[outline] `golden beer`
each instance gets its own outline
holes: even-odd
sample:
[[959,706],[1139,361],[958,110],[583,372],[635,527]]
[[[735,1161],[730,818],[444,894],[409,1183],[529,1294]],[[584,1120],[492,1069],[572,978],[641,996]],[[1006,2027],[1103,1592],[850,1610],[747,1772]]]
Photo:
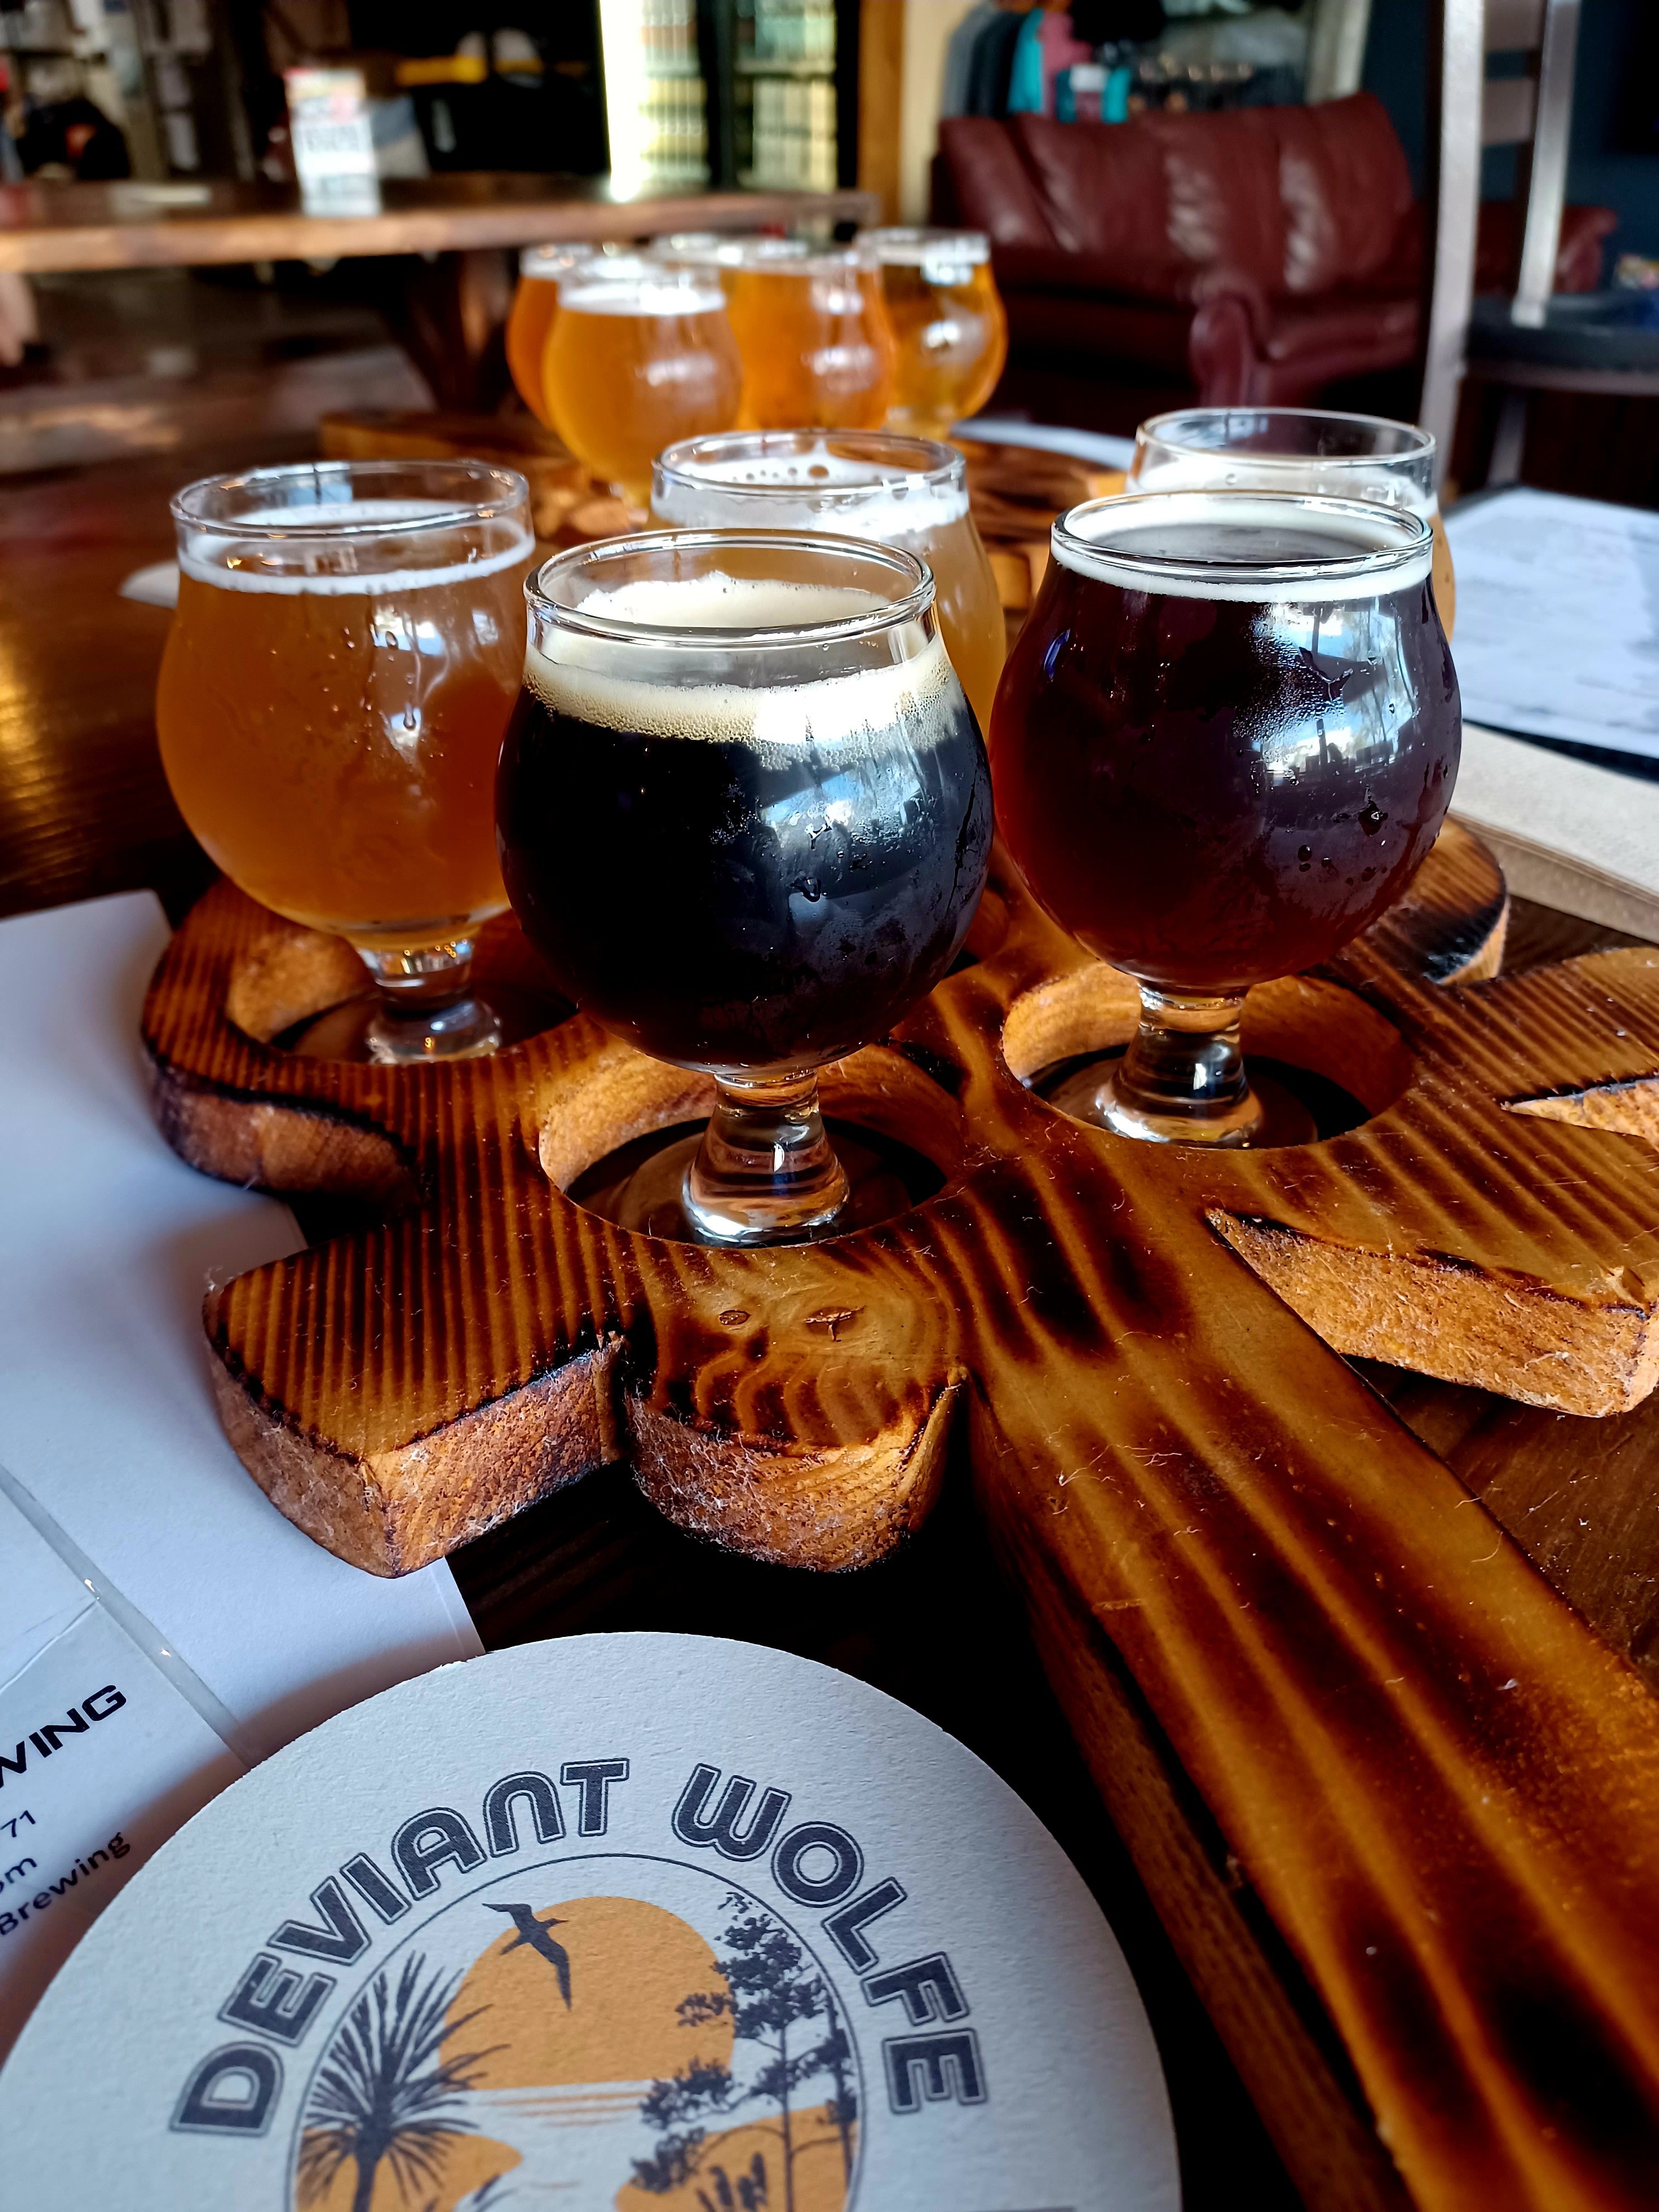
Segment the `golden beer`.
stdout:
[[1420,514],[1430,523],[1433,538],[1431,586],[1443,629],[1449,639],[1455,619],[1455,586],[1451,555],[1440,514],[1435,481],[1437,441],[1427,431],[1391,419],[1308,409],[1243,406],[1189,409],[1151,418],[1139,428],[1126,485],[1130,491],[1217,488],[1251,489],[1371,500]]
[[[525,621],[521,581],[534,553],[523,478],[478,462],[308,464],[194,484],[174,501],[181,574],[179,600],[161,672],[155,712],[163,765],[181,813],[213,860],[252,897],[291,920],[347,939],[385,986],[407,987],[423,1016],[465,997],[472,930],[506,905],[493,836],[495,764],[521,675]],[[422,1023],[407,1054],[389,1044],[380,1058],[489,1048],[486,1032],[434,1046]]]
[[988,239],[977,232],[884,228],[861,234],[859,241],[879,263],[884,300],[896,347],[896,387],[887,421],[890,428],[928,438],[943,438],[954,422],[976,414],[996,386],[1008,351],[1006,316],[993,276]]
[[730,433],[685,442],[663,452],[653,471],[651,520],[664,527],[812,532],[875,540],[922,558],[934,573],[937,611],[944,646],[981,728],[985,730],[1004,659],[1006,631],[996,583],[969,509],[963,457],[953,448],[884,431],[783,430]]
[[892,395],[896,354],[876,264],[855,249],[818,252],[789,240],[758,240],[719,261],[733,332],[742,357],[744,382],[736,423],[743,428],[874,428],[883,424]]
[[595,247],[574,245],[527,248],[520,257],[520,278],[505,331],[505,350],[514,385],[526,404],[544,427],[552,428],[551,416],[546,406],[543,375],[547,342],[558,311],[558,281],[595,258]]
[[578,271],[560,284],[559,313],[545,351],[544,384],[554,427],[571,451],[641,510],[648,500],[653,459],[667,443],[730,425],[736,415],[743,370],[721,289],[708,276],[632,258],[619,258]]

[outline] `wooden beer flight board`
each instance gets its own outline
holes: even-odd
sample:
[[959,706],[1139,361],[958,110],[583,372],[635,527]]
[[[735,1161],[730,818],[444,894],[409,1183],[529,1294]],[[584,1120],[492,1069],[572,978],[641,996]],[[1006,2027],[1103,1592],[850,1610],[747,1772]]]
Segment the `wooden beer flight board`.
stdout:
[[[923,1153],[945,1177],[939,1194],[890,1221],[816,1249],[720,1254],[629,1236],[563,1194],[616,1146],[706,1110],[707,1087],[565,1019],[489,1061],[399,1072],[299,1058],[270,1042],[356,986],[354,956],[218,887],[189,917],[160,968],[143,1018],[162,1127],[186,1159],[234,1180],[357,1198],[369,1225],[216,1289],[205,1311],[222,1417],[244,1462],[289,1516],[343,1556],[380,1572],[407,1571],[607,1460],[630,1459],[643,1492],[672,1521],[747,1555],[825,1569],[872,1563],[918,1525],[959,1462],[1025,1602],[1035,1640],[1094,1777],[1286,2159],[1312,2203],[1466,2207],[1643,2204],[1659,2196],[1659,1737],[1641,1606],[1571,1607],[1575,1556],[1528,1560],[1528,1468],[1559,1468],[1560,1434],[1659,1467],[1659,952],[1638,947],[1495,981],[1504,926],[1502,879],[1478,845],[1449,830],[1406,901],[1328,971],[1252,994],[1248,1047],[1340,1084],[1367,1118],[1323,1144],[1215,1158],[1131,1146],[1059,1115],[1022,1079],[1128,1036],[1134,992],[1053,930],[1000,866],[971,940],[978,963],[948,979],[892,1039],[829,1073],[826,1105]],[[1468,1463],[1457,1407],[1512,1401],[1490,1515],[1337,1352],[1434,1375],[1445,1450]],[[486,933],[484,988],[532,1007],[547,981],[508,922]]]

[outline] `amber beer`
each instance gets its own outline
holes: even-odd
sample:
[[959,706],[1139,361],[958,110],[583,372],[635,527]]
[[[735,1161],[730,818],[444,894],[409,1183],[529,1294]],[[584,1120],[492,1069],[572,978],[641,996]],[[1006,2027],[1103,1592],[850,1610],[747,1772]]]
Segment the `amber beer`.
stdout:
[[995,579],[969,513],[963,457],[950,447],[882,431],[781,430],[727,433],[678,444],[660,455],[653,475],[652,520],[672,528],[736,528],[830,533],[878,541],[908,551],[927,562],[935,578],[937,613],[944,645],[981,729],[985,731],[1004,659],[1006,632]]
[[547,345],[558,312],[558,282],[594,258],[599,249],[586,245],[539,246],[526,250],[520,258],[519,283],[505,331],[505,348],[510,373],[520,396],[545,428],[553,428],[544,392],[544,365]]
[[760,240],[720,263],[731,320],[743,363],[743,387],[736,425],[744,428],[877,428],[884,421],[892,396],[896,353],[876,262],[857,248],[816,252],[791,241]]
[[1429,591],[1430,539],[1355,501],[1182,493],[1089,502],[1055,526],[1053,562],[999,691],[990,747],[999,827],[1040,901],[1089,950],[1161,992],[1223,996],[1325,961],[1400,896],[1440,830],[1457,772],[1461,725],[1455,676]]
[[213,860],[252,897],[294,921],[343,936],[366,952],[404,952],[455,940],[506,904],[495,848],[493,796],[496,756],[520,684],[525,625],[521,582],[533,551],[521,478],[477,463],[417,464],[420,496],[409,496],[404,464],[358,464],[265,471],[191,487],[178,499],[181,587],[160,677],[156,720],[164,767],[181,813]]
[[992,274],[989,240],[980,232],[889,228],[864,232],[858,241],[879,264],[884,296],[896,347],[896,386],[887,420],[890,428],[932,439],[943,438],[954,422],[975,414],[992,393],[1001,374],[1007,350],[1007,319]]
[[559,311],[544,356],[544,390],[555,428],[571,450],[632,506],[642,510],[648,500],[653,459],[675,440],[730,426],[736,416],[743,370],[720,283],[708,275],[635,258],[618,257],[580,269],[559,284]]

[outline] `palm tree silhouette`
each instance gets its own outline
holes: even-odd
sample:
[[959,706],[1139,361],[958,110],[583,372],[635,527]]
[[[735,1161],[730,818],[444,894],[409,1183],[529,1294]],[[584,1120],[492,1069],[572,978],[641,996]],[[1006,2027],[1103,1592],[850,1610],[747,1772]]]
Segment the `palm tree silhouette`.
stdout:
[[570,1963],[567,1951],[546,1931],[565,1923],[550,1914],[545,1920],[538,1920],[529,1904],[514,1904],[482,1900],[490,1909],[510,1915],[519,1932],[514,1941],[507,1945],[502,1955],[526,1945],[547,1959],[555,1968],[562,1997],[568,2011],[572,2003]]
[[473,2128],[457,2109],[491,2051],[445,2054],[444,2045],[484,2008],[448,2021],[447,2015],[462,1976],[444,1977],[436,1970],[423,1981],[424,1954],[414,1954],[404,1962],[394,1989],[383,1971],[354,2006],[329,2046],[305,2112],[297,2175],[302,2203],[321,2198],[348,2158],[356,2164],[351,2212],[371,2212],[375,2179],[382,2161],[389,2161],[405,2197],[417,2183],[431,2185],[439,2180],[451,2142]]

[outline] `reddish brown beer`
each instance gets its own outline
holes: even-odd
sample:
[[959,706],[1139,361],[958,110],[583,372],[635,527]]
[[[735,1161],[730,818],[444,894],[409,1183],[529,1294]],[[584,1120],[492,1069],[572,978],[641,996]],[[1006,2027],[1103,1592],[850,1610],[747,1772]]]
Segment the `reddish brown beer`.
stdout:
[[1181,492],[1090,503],[1056,526],[1054,561],[998,691],[990,746],[999,827],[1043,906],[1091,951],[1164,994],[1225,995],[1326,960],[1400,895],[1439,830],[1456,773],[1461,726],[1456,677],[1428,584],[1431,544],[1425,524],[1357,503],[1236,493]]

